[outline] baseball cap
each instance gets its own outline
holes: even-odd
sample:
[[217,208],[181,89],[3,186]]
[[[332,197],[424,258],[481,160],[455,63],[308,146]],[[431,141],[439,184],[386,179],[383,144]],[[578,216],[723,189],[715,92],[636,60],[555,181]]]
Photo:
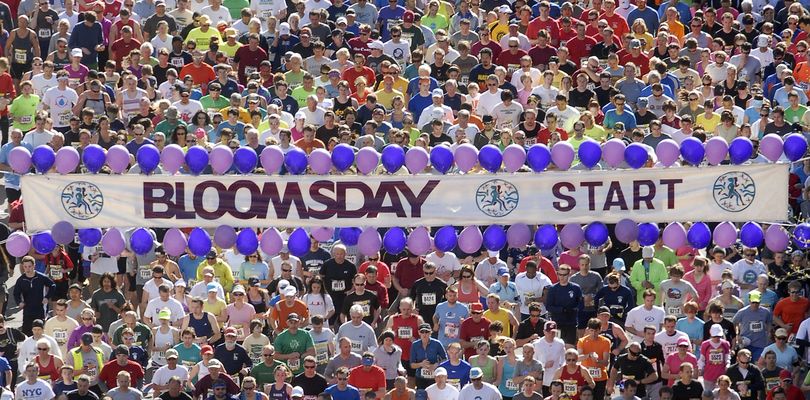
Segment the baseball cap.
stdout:
[[207,253],[206,258],[209,259],[216,259],[217,257],[217,253],[215,250],[211,250]]
[[406,10],[404,13],[402,18],[404,23],[413,23],[414,21],[414,16],[415,18],[413,11],[409,10]]
[[214,283],[208,283],[207,286],[207,291],[210,292],[218,292],[218,289],[216,284]]
[[369,49],[378,49],[382,50],[383,48],[383,44],[381,41],[375,40],[368,44]]
[[304,395],[304,391],[302,387],[300,386],[296,386],[292,389],[291,396],[293,398],[302,398]]
[[509,276],[510,274],[508,268],[502,267],[498,269],[497,274],[499,276]]
[[240,293],[245,294],[245,290],[243,286],[239,285],[233,287],[232,293]]
[[470,306],[470,312],[477,313],[483,312],[483,305],[480,303],[471,303]]
[[767,47],[769,44],[769,37],[766,35],[759,35],[757,41],[757,46],[760,47]]
[[428,332],[432,331],[430,324],[424,323],[420,325],[419,326],[419,332],[423,332],[427,331]]
[[500,253],[499,251],[495,251],[489,250],[488,252],[488,256],[494,258],[495,258],[499,257]]
[[235,328],[231,327],[228,327],[224,329],[224,335],[227,336],[238,336],[237,330]]
[[629,47],[632,48],[637,48],[641,47],[641,42],[637,39],[632,39],[630,42]]
[[785,369],[784,369],[779,373],[779,377],[781,381],[791,380],[792,382],[792,374],[789,370]]
[[116,355],[121,354],[129,356],[130,352],[127,346],[122,344],[116,347],[115,352]]
[[645,258],[650,258],[654,257],[655,252],[654,247],[650,246],[646,246],[642,248],[642,257]]
[[171,319],[171,311],[167,308],[162,308],[158,313],[158,318],[162,320],[163,319]]
[[724,336],[724,334],[722,326],[718,324],[713,324],[710,329],[710,336],[713,337],[720,337]]
[[600,306],[598,309],[598,314],[610,314],[610,308],[607,306]]
[[187,283],[183,279],[179,279],[174,283],[175,287],[187,287]]
[[787,337],[788,335],[788,333],[786,329],[782,328],[779,328],[775,331],[774,336],[777,337]]
[[689,340],[685,338],[682,337],[677,340],[677,346],[689,346],[690,344]]
[[167,360],[172,358],[176,358],[175,359],[179,357],[177,350],[173,349],[167,349],[165,353],[165,357]]
[[284,296],[292,297],[297,295],[297,289],[295,286],[291,285],[290,285],[286,287],[284,291]]
[[284,22],[279,25],[279,34],[282,35],[289,35],[290,33],[290,25],[286,22]]
[[362,364],[365,366],[369,366],[373,365],[374,361],[374,359],[373,355],[369,355],[371,354],[367,355],[364,355],[362,358]]
[[338,17],[336,21],[336,25],[345,24],[347,24],[347,21],[345,17]]
[[209,361],[208,366],[209,370],[211,368],[222,368],[222,363],[218,360],[214,358]]
[[32,327],[35,327],[44,328],[44,321],[40,319],[35,319],[32,323]]
[[501,5],[498,9],[498,12],[503,13],[511,13],[512,11],[510,7],[509,6],[504,4],[505,5]]
[[71,50],[71,57],[83,57],[83,53],[81,49],[75,48]]
[[201,347],[201,354],[213,354],[213,350],[212,346],[208,345],[205,345]]
[[556,322],[552,321],[547,321],[544,326],[544,331],[549,331],[557,329],[557,325]]
[[253,287],[257,287],[260,286],[260,281],[259,279],[255,277],[252,277],[248,279],[248,285]]
[[648,99],[646,98],[639,98],[637,101],[637,107],[640,108],[646,108],[648,105]]
[[482,370],[478,367],[475,367],[470,370],[470,379],[478,379],[482,378],[483,374]]
[[443,91],[442,90],[437,88],[432,91],[432,97],[443,97],[444,95]]
[[[212,388],[226,388],[227,386],[227,384],[221,379],[219,379],[212,383]],[[209,367],[210,369],[210,364]]]
[[287,317],[287,321],[296,320],[296,321],[300,321],[300,318],[298,314],[296,313],[290,313]]
[[434,372],[434,376],[448,376],[448,372],[445,368],[441,367],[438,367]]
[[626,267],[624,260],[621,258],[616,258],[615,260],[614,258],[612,265],[615,270],[620,271],[624,271]]
[[761,299],[761,294],[758,290],[754,290],[750,292],[749,293],[749,302],[754,303],[760,303]]

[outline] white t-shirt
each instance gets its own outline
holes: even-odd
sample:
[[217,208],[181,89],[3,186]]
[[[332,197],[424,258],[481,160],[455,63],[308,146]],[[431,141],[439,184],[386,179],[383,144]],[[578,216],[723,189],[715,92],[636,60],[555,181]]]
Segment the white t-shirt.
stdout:
[[403,65],[409,63],[411,55],[409,43],[402,41],[398,43],[393,42],[393,40],[389,40],[383,44],[383,53],[388,55],[392,57],[398,64]]
[[[532,343],[534,350],[534,359],[544,367],[543,382],[543,386],[550,386],[556,372],[560,368],[564,365],[565,344],[561,338],[556,337],[549,343],[544,336]],[[554,363],[550,366],[545,365],[550,361]]]
[[502,400],[502,396],[497,387],[487,382],[482,382],[483,386],[477,390],[473,384],[468,384],[460,391],[459,396],[460,399],[490,400]]
[[203,108],[200,102],[196,100],[189,100],[188,104],[184,104],[180,101],[175,102],[171,105],[178,109],[179,118],[185,122],[189,122],[193,116],[195,114],[199,111],[203,111]]
[[[646,309],[643,304],[630,310],[627,314],[625,326],[628,327],[632,327],[638,331],[643,332],[644,327],[648,325],[654,326],[659,329],[665,317],[665,312],[663,308],[655,305],[649,310]],[[643,337],[638,336],[628,333],[628,335],[632,337],[632,340],[639,341],[643,340]]]
[[273,272],[273,277],[276,278],[281,276],[282,270],[282,263],[287,262],[292,266],[293,270],[293,274],[295,275],[296,269],[300,263],[300,258],[290,255],[289,255],[287,260],[283,260],[280,255],[271,259],[271,264],[270,266]]
[[[534,278],[528,278],[525,272],[522,272],[517,275],[515,279],[516,288],[519,296],[520,296],[520,312],[523,314],[529,314],[529,308],[525,301],[527,297],[532,298],[540,298],[542,295],[545,288],[552,286],[552,283],[546,275],[538,272]],[[541,311],[544,311],[545,307],[541,301]]]
[[506,264],[503,260],[497,259],[494,265],[491,263],[489,258],[487,258],[478,263],[475,269],[475,277],[489,285],[497,281],[498,277],[497,271],[501,268],[507,268]]
[[461,265],[456,255],[453,253],[446,252],[440,257],[435,253],[437,252],[432,252],[425,257],[426,261],[432,263],[436,265],[436,274],[440,276],[443,274],[451,273],[461,270]]
[[446,383],[444,389],[439,389],[435,383],[426,388],[428,400],[459,400],[459,390],[453,386]]
[[44,92],[42,99],[43,105],[47,105],[51,116],[53,120],[53,127],[57,128],[69,126],[70,118],[73,114],[72,109],[74,105],[78,102],[78,95],[75,90],[68,87],[61,91],[58,87],[53,87]]
[[654,342],[661,344],[665,358],[674,353],[677,352],[677,341],[682,338],[689,340],[689,337],[686,333],[676,330],[673,336],[668,335],[666,331],[662,331],[657,333],[654,338]]
[[[207,292],[208,294],[207,285],[209,284],[204,281],[198,281],[191,290],[189,294],[193,297],[207,298]],[[215,281],[210,282],[217,286],[218,298],[225,300],[224,290],[220,283]]]
[[[147,300],[151,300],[155,298],[159,297],[159,288],[153,277],[144,284],[143,290],[147,293]],[[161,285],[165,284],[169,286],[173,292],[174,284],[170,280],[166,279],[162,279]]]
[[34,93],[42,98],[45,92],[49,89],[57,86],[56,74],[52,74],[50,79],[45,79],[43,72],[32,77],[31,80],[32,86],[34,90]]
[[723,260],[721,264],[714,263],[714,260],[709,260],[709,267],[708,274],[712,282],[718,282],[722,280],[722,272],[726,269],[733,270],[733,266],[729,261]]
[[204,15],[208,15],[211,19],[211,25],[216,26],[220,22],[231,23],[231,16],[229,10],[221,4],[218,10],[213,10],[212,6],[208,6],[203,8],[201,12]]
[[50,385],[48,385],[43,379],[38,379],[34,384],[30,384],[27,380],[17,385],[15,391],[15,399],[20,400],[49,400],[54,399],[55,395]]
[[250,9],[255,12],[257,17],[262,21],[263,25],[269,17],[277,14],[283,10],[287,9],[286,3],[282,0],[251,0]]
[[160,322],[157,316],[159,311],[164,308],[168,308],[171,312],[171,317],[170,321],[173,323],[185,316],[185,312],[181,303],[175,299],[171,297],[165,302],[159,297],[149,300],[144,316],[152,319],[153,328],[160,326]]
[[479,115],[491,115],[492,111],[497,104],[501,103],[501,95],[502,89],[498,89],[494,94],[488,90],[484,92],[479,96],[479,100],[478,105],[476,112]]
[[173,370],[169,369],[168,365],[158,368],[155,372],[152,379],[152,384],[159,385],[167,385],[169,380],[173,376],[177,376],[183,381],[188,380],[189,371],[186,367],[178,364]]

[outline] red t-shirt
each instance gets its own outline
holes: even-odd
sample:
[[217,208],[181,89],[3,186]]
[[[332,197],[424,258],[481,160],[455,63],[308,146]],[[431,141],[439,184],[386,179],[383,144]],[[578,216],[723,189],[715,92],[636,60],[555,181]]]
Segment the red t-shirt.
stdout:
[[239,64],[238,77],[241,83],[246,84],[247,76],[251,73],[258,70],[262,61],[268,59],[268,54],[259,46],[255,51],[251,51],[249,46],[242,46],[235,52],[234,61]]
[[505,67],[507,70],[508,76],[507,80],[511,79],[511,74],[516,70],[520,69],[520,59],[527,54],[524,50],[518,49],[514,55],[511,51],[503,51],[500,55],[496,60],[496,64]]
[[372,87],[376,81],[376,77],[374,72],[370,67],[363,66],[359,72],[356,68],[349,68],[344,71],[342,75],[342,79],[347,81],[353,94],[356,90],[356,86],[355,83],[358,78],[362,76],[365,77],[367,85],[366,86]]
[[[386,282],[389,277],[391,276],[390,269],[387,264],[380,261],[377,261],[375,265],[377,269],[377,282]],[[365,261],[360,265],[358,269],[358,273],[365,274],[366,270],[370,264],[370,261]]]
[[553,284],[556,284],[558,281],[557,273],[551,261],[539,253],[534,256],[529,256],[525,257],[520,261],[517,273],[521,273],[526,271],[526,265],[529,261],[533,261],[538,262],[538,270],[547,276]]
[[484,45],[479,41],[475,42],[471,47],[470,55],[471,54],[478,57],[480,52],[483,48],[488,48],[492,50],[493,56],[493,60],[497,59],[497,58],[503,50],[499,44],[492,40],[486,45]]
[[559,33],[560,37],[560,41],[562,41],[566,42],[573,38],[577,36],[576,30],[571,27],[567,29],[561,28]]
[[362,54],[367,57],[371,55],[371,50],[368,46],[369,41],[362,41],[360,37],[356,37],[348,40],[347,44],[353,55],[358,53]]
[[607,21],[609,26],[614,29],[614,35],[622,38],[624,34],[629,33],[629,27],[627,22],[624,17],[614,12],[613,16],[607,16],[605,12],[599,16],[599,19],[603,19]]
[[198,67],[193,62],[183,66],[179,73],[179,78],[181,79],[187,75],[191,75],[194,85],[206,86],[202,88],[207,91],[207,84],[217,78],[215,71],[210,65],[203,63]]
[[132,38],[127,42],[122,38],[117,40],[111,45],[111,49],[113,53],[115,62],[118,69],[122,69],[122,60],[129,55],[132,50],[136,50],[140,48],[141,43],[133,38]]
[[579,271],[579,265],[578,260],[580,253],[573,255],[570,250],[564,252],[559,256],[558,261],[558,266],[561,265],[566,264],[570,266],[573,271]]
[[791,298],[786,298],[779,301],[775,306],[773,312],[774,316],[778,317],[786,324],[792,323],[793,325],[790,333],[794,334],[798,333],[798,330],[801,323],[805,318],[806,313],[810,307],[810,300],[801,296],[798,301],[794,302]]
[[373,284],[366,282],[366,289],[372,291],[376,293],[381,307],[384,308],[388,308],[389,304],[389,299],[387,289],[384,285],[381,284],[379,280]]
[[394,342],[396,344],[402,349],[402,360],[407,361],[409,360],[411,346],[414,341],[418,339],[418,317],[416,314],[412,314],[409,318],[405,318],[401,315],[398,314],[393,316],[392,329],[395,335]]
[[[470,317],[462,321],[459,332],[461,340],[476,342],[479,340],[488,338],[489,332],[490,321],[482,316],[480,321],[476,323],[473,319],[473,317]],[[474,346],[464,350],[464,356],[468,359],[476,354],[476,348]]]
[[[6,97],[10,101],[16,98],[16,90],[11,75],[7,72],[0,75],[0,97]],[[8,116],[8,107],[0,112],[0,116]]]
[[352,368],[350,371],[349,380],[349,384],[359,389],[365,389],[376,392],[377,390],[386,388],[385,371],[380,367],[373,364],[367,372],[362,365]]
[[637,74],[637,76],[642,76],[646,75],[649,71],[649,57],[648,57],[642,53],[639,53],[639,56],[635,57],[629,52],[623,57],[620,56],[620,64],[625,65],[632,61],[641,72],[640,74]]
[[124,366],[120,366],[116,360],[112,360],[104,365],[99,374],[98,379],[105,382],[108,388],[117,387],[117,376],[120,371],[126,371],[130,374],[132,387],[136,387],[137,381],[144,377],[144,371],[141,365],[131,360],[127,360],[127,364]]
[[9,224],[20,223],[24,223],[25,221],[24,215],[23,200],[19,199],[11,203],[10,207],[9,218]]
[[[540,130],[537,135],[536,139],[537,143],[548,144],[550,137],[551,132],[547,127]],[[568,140],[568,135],[565,130],[561,128],[557,128],[556,130],[560,135],[560,139],[563,141]]]
[[405,257],[398,262],[393,276],[398,280],[400,286],[409,290],[417,280],[424,277],[423,267],[425,263],[425,261],[421,256],[416,263],[412,263],[409,258]]
[[589,57],[593,48],[598,42],[592,37],[587,36],[581,40],[579,37],[575,37],[567,41],[566,45],[569,51],[569,58],[579,67],[581,59]]
[[553,46],[559,43],[559,24],[554,20],[549,17],[546,21],[542,21],[540,17],[537,17],[530,22],[527,28],[527,35],[529,39],[536,40],[538,36],[539,31],[543,29],[547,30],[550,34]]

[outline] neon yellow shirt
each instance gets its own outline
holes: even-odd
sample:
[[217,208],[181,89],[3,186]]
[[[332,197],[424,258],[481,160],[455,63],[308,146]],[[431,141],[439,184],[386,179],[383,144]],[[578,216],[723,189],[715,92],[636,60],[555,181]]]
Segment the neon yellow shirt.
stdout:
[[196,49],[204,52],[209,50],[210,42],[211,37],[217,37],[222,43],[222,38],[220,32],[216,29],[209,27],[206,32],[202,32],[201,28],[199,27],[191,30],[188,34],[185,43],[186,44],[191,40],[195,41],[197,45]]
[[206,261],[200,264],[200,266],[197,271],[197,281],[203,280],[203,269],[209,266],[214,269],[214,279],[220,283],[226,292],[230,292],[234,284],[234,279],[231,268],[223,259],[217,259],[215,264],[212,265]]

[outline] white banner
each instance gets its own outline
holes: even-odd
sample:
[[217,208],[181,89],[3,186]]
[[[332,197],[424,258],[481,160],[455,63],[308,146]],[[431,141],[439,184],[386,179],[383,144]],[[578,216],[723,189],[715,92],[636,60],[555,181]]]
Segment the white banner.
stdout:
[[26,229],[30,231],[49,229],[58,221],[68,221],[78,228],[103,227],[215,227],[228,224],[235,227],[406,226],[476,225],[526,223],[588,223],[594,221],[613,223],[628,217],[638,222],[784,220],[787,216],[788,164],[610,171],[578,171],[511,174],[334,176],[239,176],[47,175],[26,175],[22,179],[25,207]]

